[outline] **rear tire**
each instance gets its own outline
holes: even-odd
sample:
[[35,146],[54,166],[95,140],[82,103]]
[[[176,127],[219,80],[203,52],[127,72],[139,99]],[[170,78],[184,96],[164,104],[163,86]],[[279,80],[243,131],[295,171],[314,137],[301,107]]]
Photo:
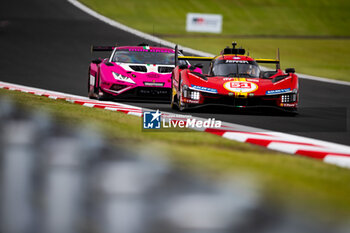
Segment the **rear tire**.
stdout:
[[178,109],[177,106],[173,100],[171,102],[171,109],[176,110]]
[[[90,67],[89,66],[88,81],[88,86],[87,84],[88,90],[88,97],[91,99],[96,99],[95,90],[95,86],[96,85],[91,85],[92,82],[91,77],[90,71]],[[96,78],[97,77],[93,76],[95,79],[94,84],[95,84],[96,80]]]

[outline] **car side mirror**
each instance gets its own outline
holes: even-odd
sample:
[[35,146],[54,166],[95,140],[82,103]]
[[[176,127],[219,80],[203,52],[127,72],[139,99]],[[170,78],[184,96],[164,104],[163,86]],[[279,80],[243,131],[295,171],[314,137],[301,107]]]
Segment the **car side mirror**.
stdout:
[[286,68],[285,71],[285,73],[295,73],[295,69],[293,68]]
[[93,62],[92,63],[97,65],[101,63],[103,61],[100,59],[95,59],[91,61]]
[[198,63],[194,65],[194,67],[202,69],[203,68],[203,64],[202,63]]
[[110,62],[106,62],[104,63],[108,66],[114,66],[114,64]]

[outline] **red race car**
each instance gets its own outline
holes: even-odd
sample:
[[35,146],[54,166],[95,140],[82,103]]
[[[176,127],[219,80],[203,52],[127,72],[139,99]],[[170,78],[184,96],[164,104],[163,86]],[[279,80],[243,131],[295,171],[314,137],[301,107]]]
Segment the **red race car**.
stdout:
[[[242,108],[251,107],[273,107],[295,113],[297,112],[299,95],[298,78],[294,68],[287,68],[284,73],[280,68],[279,52],[276,59],[254,59],[249,56],[245,55],[245,50],[241,48],[236,48],[236,43],[232,43],[233,47],[222,50],[221,54],[215,57],[207,57],[175,56],[175,68],[172,73],[172,93],[171,106],[174,110],[176,108],[182,111],[191,108],[213,105],[223,105]],[[210,65],[208,75],[198,71],[198,68],[202,68],[203,64],[197,64],[190,67],[178,63],[179,60],[193,60],[210,61]],[[257,63],[272,63],[276,64],[276,70],[272,71],[262,71]],[[177,45],[175,48],[177,55]]]

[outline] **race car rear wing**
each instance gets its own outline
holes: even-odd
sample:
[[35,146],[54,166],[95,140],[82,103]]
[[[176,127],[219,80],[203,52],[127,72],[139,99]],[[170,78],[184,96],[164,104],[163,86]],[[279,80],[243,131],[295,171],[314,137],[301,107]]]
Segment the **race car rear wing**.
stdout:
[[[190,60],[207,61],[211,61],[216,58],[214,57],[206,57],[188,56],[178,56],[178,45],[176,45],[175,48],[175,66],[177,66],[178,62],[178,60]],[[275,59],[254,59],[256,62],[261,63],[265,63],[276,64],[276,70],[280,69],[279,49],[277,49],[277,58]]]
[[210,61],[214,59],[214,57],[205,57],[189,56],[179,56],[179,52],[178,45],[176,45],[175,48],[175,66],[179,65],[178,64],[178,61],[181,60],[197,60],[206,61]]
[[99,52],[113,51],[116,46],[98,46],[92,45],[91,48],[91,52],[92,52],[101,51]]
[[272,64],[276,64],[276,70],[280,69],[280,60],[278,59],[256,59],[254,60],[258,63],[265,63],[265,64],[267,63]]
[[276,70],[280,69],[280,55],[279,48],[277,48],[276,57],[276,59],[255,59],[256,62],[261,63],[265,63],[276,64]]
[[206,61],[210,61],[214,59],[214,57],[204,57],[188,56],[178,56],[178,60],[197,60]]

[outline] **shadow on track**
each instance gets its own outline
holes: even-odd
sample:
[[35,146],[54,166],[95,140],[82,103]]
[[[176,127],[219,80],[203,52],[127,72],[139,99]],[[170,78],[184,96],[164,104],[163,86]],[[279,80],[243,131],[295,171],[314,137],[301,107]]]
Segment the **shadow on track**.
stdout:
[[224,106],[207,106],[199,108],[189,109],[183,112],[190,113],[200,113],[209,114],[211,113],[227,115],[246,115],[253,116],[251,115],[260,116],[273,116],[294,117],[299,115],[299,114],[295,112],[291,112],[282,110],[277,108],[267,107],[257,107],[243,108]]

